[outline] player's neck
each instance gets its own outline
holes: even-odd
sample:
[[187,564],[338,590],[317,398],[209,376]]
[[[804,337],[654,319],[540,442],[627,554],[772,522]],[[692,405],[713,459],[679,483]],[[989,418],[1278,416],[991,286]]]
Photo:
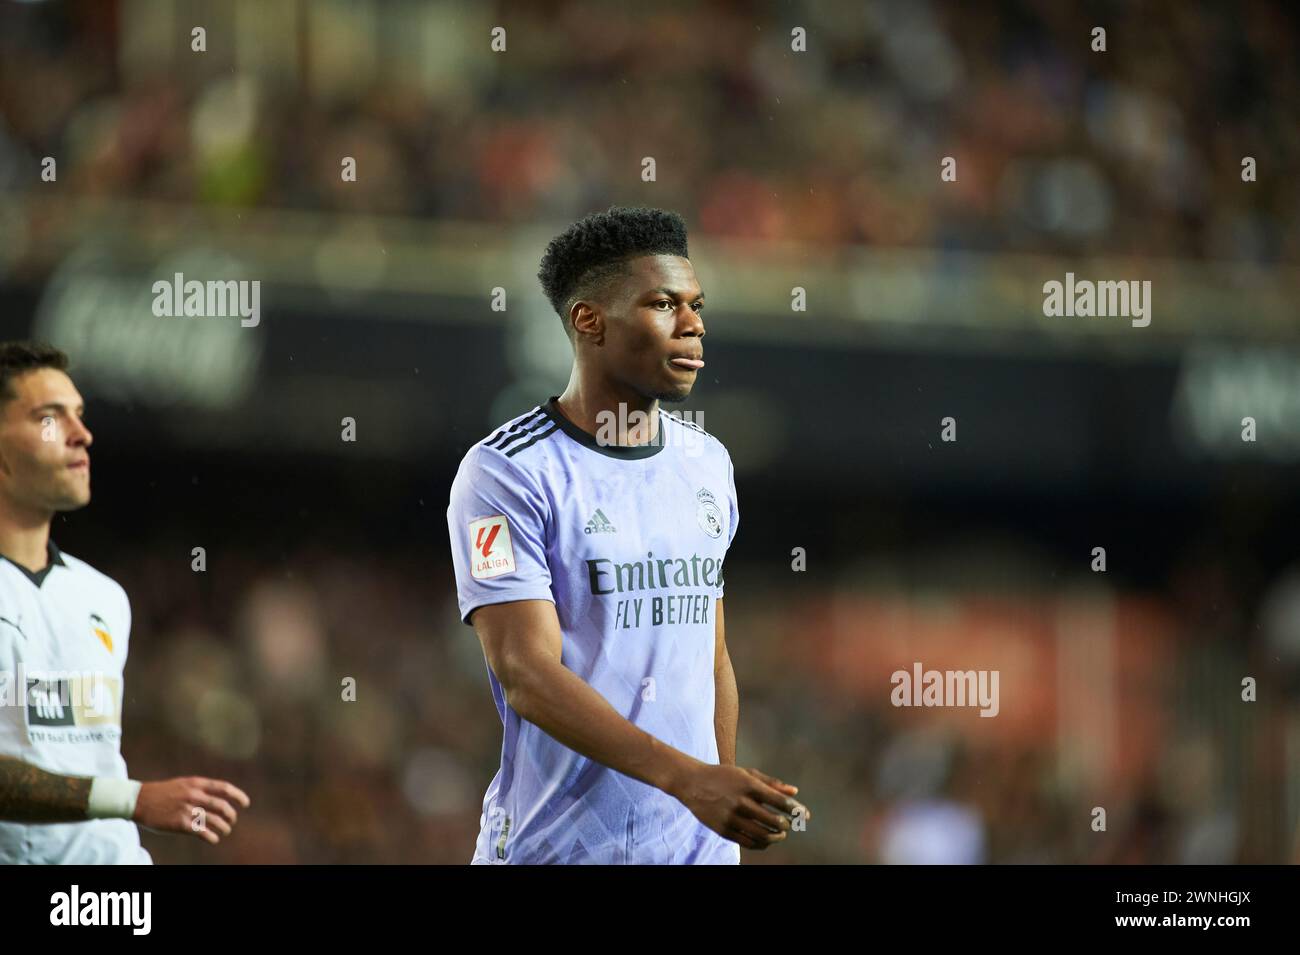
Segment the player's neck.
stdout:
[[0,555],[34,572],[43,569],[48,561],[48,548],[51,514],[40,514],[16,505],[0,496]]
[[649,444],[657,440],[659,424],[658,399],[646,399],[633,393],[619,391],[611,387],[585,384],[572,379],[556,403],[559,409],[572,423],[593,436],[603,433],[608,434],[611,426],[615,429],[616,444],[626,446]]

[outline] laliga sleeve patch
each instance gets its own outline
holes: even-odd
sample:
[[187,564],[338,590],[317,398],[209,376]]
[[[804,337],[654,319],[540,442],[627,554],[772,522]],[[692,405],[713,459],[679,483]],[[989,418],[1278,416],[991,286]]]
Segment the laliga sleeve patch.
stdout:
[[516,568],[508,522],[503,514],[471,521],[469,525],[469,533],[471,572],[473,578],[484,579],[496,577],[514,572]]

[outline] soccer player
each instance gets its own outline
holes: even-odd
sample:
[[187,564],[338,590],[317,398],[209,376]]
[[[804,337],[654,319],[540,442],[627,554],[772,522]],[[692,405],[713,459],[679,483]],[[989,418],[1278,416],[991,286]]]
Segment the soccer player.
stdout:
[[484,649],[491,691],[504,727],[501,767],[486,792],[473,864],[542,863],[739,863],[740,847],[763,849],[784,839],[808,810],[791,797],[798,789],[757,770],[734,765],[738,693],[724,638],[723,561],[739,520],[729,452],[715,437],[658,406],[687,399],[702,365],[703,295],[688,257],[686,229],[680,216],[658,209],[616,208],[580,220],[548,245],[538,276],[572,343],[575,363],[565,392],[509,421],[469,449],[452,484],[448,520],[462,621],[474,627]]
[[59,550],[49,536],[53,514],[83,507],[90,499],[89,450],[92,437],[83,420],[83,401],[66,371],[68,356],[47,344],[0,342],[0,864],[30,863],[47,864],[152,863],[134,823],[158,830],[192,834],[214,844],[230,833],[237,820],[236,805],[247,809],[249,797],[229,782],[197,777],[142,783],[129,779],[120,750],[123,680],[131,618],[127,595],[119,584],[82,561]]

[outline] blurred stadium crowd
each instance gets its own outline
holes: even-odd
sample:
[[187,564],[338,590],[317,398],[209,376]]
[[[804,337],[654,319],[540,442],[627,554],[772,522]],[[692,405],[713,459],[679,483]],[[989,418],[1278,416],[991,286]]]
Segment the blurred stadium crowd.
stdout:
[[[1267,3],[1106,5],[1099,14],[1052,3],[709,4],[636,10],[622,5],[562,0],[529,4],[4,3],[0,33],[0,236],[8,196],[28,199],[27,235],[57,227],[41,210],[40,157],[58,155],[61,196],[529,225],[567,221],[624,197],[646,154],[657,159],[656,205],[683,210],[695,235],[839,245],[1284,263],[1300,262],[1300,179],[1274,173],[1241,190],[1242,156],[1271,171],[1300,169],[1300,37],[1293,8]],[[807,835],[745,862],[1278,862],[1296,860],[1300,588],[1268,572],[1242,592],[1226,571],[1251,555],[1248,543],[1160,568],[1157,607],[1116,596],[1105,659],[1071,657],[1060,638],[1062,604],[1040,593],[989,610],[972,587],[935,594],[897,584],[866,594],[848,575],[791,586],[786,544],[746,554],[761,512],[784,494],[742,483],[737,556],[729,559],[727,619],[741,695],[740,760],[797,783],[818,818]],[[498,764],[501,736],[476,635],[459,621],[440,512],[452,471],[424,477],[431,520],[404,546],[346,545],[349,509],[316,510],[313,544],[268,546],[251,519],[230,511],[232,533],[206,575],[190,570],[191,539],[174,515],[133,534],[132,516],[151,506],[148,487],[99,495],[86,514],[55,523],[55,541],[121,581],[133,603],[123,752],[136,779],[196,773],[232,779],[254,799],[227,846],[144,834],[157,862],[464,863],[470,859],[483,793]],[[1005,670],[1003,693],[1038,694],[1019,722],[943,712],[905,720],[889,705],[887,660],[910,659],[911,646],[964,640],[978,629]],[[1289,695],[1240,716],[1238,677],[1278,663]],[[289,45],[268,41],[238,64],[218,38],[290,19]],[[1060,701],[1061,673],[1089,666],[1115,687],[1111,696]],[[507,26],[511,70],[477,54],[496,24]],[[190,23],[211,23],[207,59],[186,61]],[[893,508],[895,542],[929,503],[919,496]],[[1030,519],[1008,507],[1003,529],[1012,541],[1031,537]],[[1107,722],[1108,749],[1090,752],[1081,728]],[[1108,806],[1110,839],[1092,838],[1092,810]],[[958,156],[958,182],[940,186],[939,157]],[[339,156],[357,157],[358,182],[341,182]],[[808,53],[790,53],[791,27],[808,29]],[[1107,28],[1107,52],[1089,49],[1097,25]],[[154,473],[145,458],[108,465]]]
[[[1283,171],[1300,163],[1300,49],[1294,11],[1272,3],[1111,5],[1100,8],[1023,0],[991,8],[958,3],[779,4],[741,3],[631,8],[570,0],[480,8],[459,4],[291,4],[255,13],[253,5],[59,3],[62,13],[10,4],[0,49],[0,190],[33,190],[40,156],[58,155],[63,187],[84,195],[528,224],[575,217],[609,203],[648,154],[656,159],[659,204],[689,210],[696,234],[884,246],[1285,262],[1300,261],[1300,185]],[[234,10],[251,24],[297,18],[286,33],[300,43],[283,49],[266,40],[261,67],[235,66],[218,41],[185,63],[189,23],[203,20],[215,37]],[[509,72],[474,54],[501,23],[507,27]],[[1239,189],[1242,157],[1253,156],[1264,173],[1248,193]],[[347,36],[371,40],[365,57],[336,56]],[[942,156],[959,158],[956,184],[938,182]],[[341,182],[339,156],[358,159],[358,182]],[[807,53],[791,53],[790,29],[807,29]],[[158,45],[118,43],[125,32],[150,32]],[[1095,26],[1107,29],[1106,52],[1090,49]]]

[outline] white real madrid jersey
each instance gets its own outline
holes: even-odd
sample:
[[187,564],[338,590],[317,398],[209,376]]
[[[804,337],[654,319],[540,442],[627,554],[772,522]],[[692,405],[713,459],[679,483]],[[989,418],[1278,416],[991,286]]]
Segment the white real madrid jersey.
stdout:
[[[49,772],[74,776],[128,778],[126,765],[120,751],[124,674],[131,618],[128,598],[122,586],[77,558],[60,552],[51,540],[48,566],[36,574],[0,556],[0,754],[20,759]],[[0,821],[0,863],[68,864],[151,863],[151,857],[141,845],[137,826],[129,820],[108,819],[62,824],[20,824]]]
[[[473,445],[463,460],[451,490],[448,521],[462,620],[483,605],[531,598],[553,601],[563,635],[562,661],[632,723],[671,746],[707,763],[718,763],[714,718],[715,602],[723,596],[723,562],[739,521],[732,463],[723,444],[695,425],[661,410],[656,444],[612,447],[565,419],[553,398]],[[655,788],[592,761],[559,742],[512,710],[489,666],[489,683],[504,731],[500,769],[486,793],[474,863],[738,863],[739,846],[704,827],[678,800]]]

